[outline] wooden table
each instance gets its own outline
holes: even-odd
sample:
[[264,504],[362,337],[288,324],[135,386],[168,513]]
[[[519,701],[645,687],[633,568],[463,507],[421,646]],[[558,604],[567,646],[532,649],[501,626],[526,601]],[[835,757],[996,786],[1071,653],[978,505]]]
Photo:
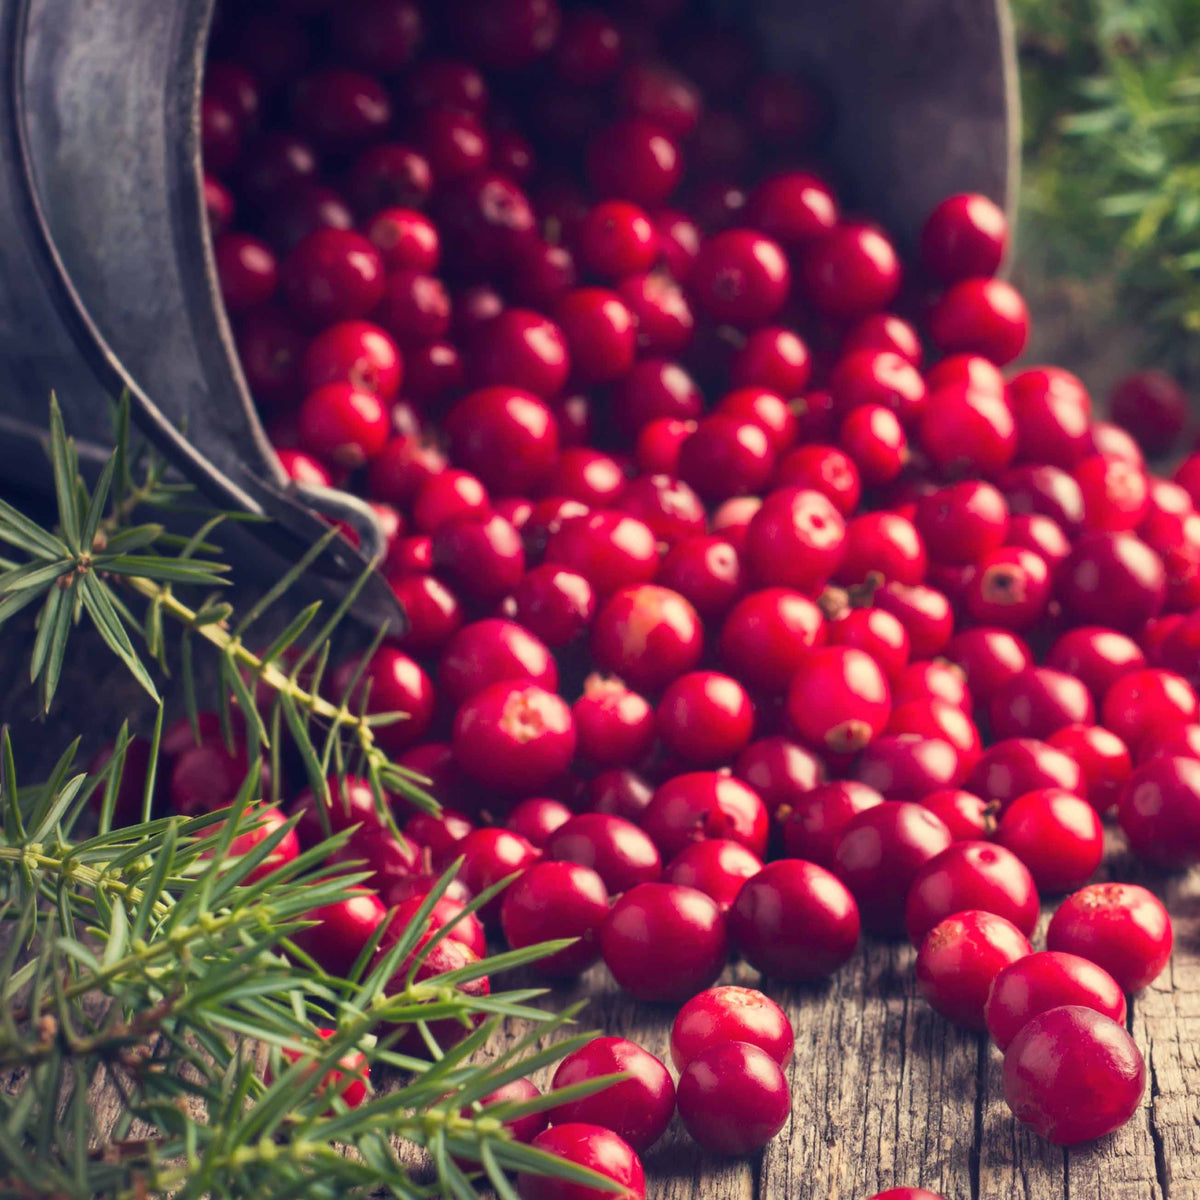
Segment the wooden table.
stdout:
[[[1119,851],[1111,866],[1114,877],[1144,881],[1164,898],[1175,921],[1176,951],[1168,972],[1131,1002],[1129,1027],[1147,1059],[1150,1083],[1137,1115],[1120,1133],[1095,1144],[1067,1152],[1046,1144],[1014,1123],[1002,1100],[999,1054],[982,1037],[958,1031],[931,1011],[915,990],[913,952],[907,945],[865,942],[851,963],[823,987],[765,989],[786,1008],[796,1030],[796,1056],[789,1070],[794,1102],[791,1122],[758,1160],[727,1162],[704,1157],[677,1124],[646,1157],[652,1200],[861,1200],[892,1185],[922,1186],[954,1200],[1200,1200],[1200,870],[1168,880],[1145,878]],[[123,715],[146,721],[151,709],[137,687],[91,634],[79,634],[73,644],[53,718],[37,723],[35,698],[27,685],[29,626],[21,623],[0,636],[0,678],[5,680],[0,716],[13,724],[19,772],[32,779],[60,754],[70,731],[86,733],[85,755],[114,733]],[[628,1036],[667,1061],[671,1011],[640,1005],[619,994],[601,968],[595,968],[576,988],[554,993],[553,1004],[590,996],[581,1026]],[[740,966],[728,978],[756,984],[755,974]]]

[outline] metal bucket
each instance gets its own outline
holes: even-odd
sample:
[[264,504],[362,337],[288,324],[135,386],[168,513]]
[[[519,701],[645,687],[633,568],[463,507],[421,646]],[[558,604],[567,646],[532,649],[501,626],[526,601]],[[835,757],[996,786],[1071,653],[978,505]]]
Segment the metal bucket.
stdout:
[[[213,0],[11,0],[0,4],[0,440],[0,470],[9,485],[44,488],[49,478],[41,446],[49,392],[56,391],[84,458],[104,459],[109,437],[108,397],[129,390],[137,423],[179,470],[218,505],[274,519],[246,526],[260,543],[249,557],[269,573],[297,558],[327,527],[319,514],[347,520],[361,533],[362,551],[335,543],[313,568],[320,583],[335,593],[357,576],[383,538],[370,508],[347,493],[289,483],[263,432],[241,372],[218,290],[204,215],[197,112]],[[1018,129],[1013,46],[1005,0],[837,0],[765,0],[736,4],[723,0],[714,6],[752,25],[774,63],[804,69],[824,84],[837,110],[834,153],[858,206],[881,216],[902,242],[912,242],[922,216],[936,200],[953,191],[980,191],[1012,208]],[[402,620],[389,588],[377,577],[362,593],[353,611],[372,626]]]

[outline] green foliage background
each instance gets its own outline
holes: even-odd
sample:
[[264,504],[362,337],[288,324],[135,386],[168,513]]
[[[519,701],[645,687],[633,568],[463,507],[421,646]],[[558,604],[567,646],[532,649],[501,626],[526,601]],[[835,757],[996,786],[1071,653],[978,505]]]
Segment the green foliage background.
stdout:
[[1019,242],[1022,280],[1042,302],[1070,304],[1073,294],[1088,310],[1087,318],[1096,336],[1123,329],[1129,358],[1175,370],[1194,386],[1200,381],[1200,0],[1012,0],[1020,48],[1025,134],[1025,162]]

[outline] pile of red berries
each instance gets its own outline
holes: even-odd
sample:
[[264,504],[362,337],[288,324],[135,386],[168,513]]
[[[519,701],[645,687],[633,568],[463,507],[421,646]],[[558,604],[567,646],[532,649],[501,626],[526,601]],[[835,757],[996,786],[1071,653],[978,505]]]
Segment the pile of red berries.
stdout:
[[[1127,1118],[1142,1091],[1142,1060],[1119,1024],[1124,998],[1163,969],[1171,924],[1151,893],[1126,884],[1087,885],[1103,858],[1102,816],[1113,810],[1134,853],[1169,870],[1200,860],[1200,454],[1166,479],[1145,462],[1174,449],[1186,417],[1179,388],[1152,372],[1125,381],[1102,422],[1082,381],[1058,367],[1008,369],[1025,347],[1030,319],[1020,293],[997,276],[1009,239],[1004,215],[982,195],[953,195],[931,212],[910,265],[878,225],[842,211],[823,153],[826,105],[808,81],[763,71],[738,32],[706,25],[680,0],[597,8],[540,0],[284,0],[226,10],[214,36],[203,100],[203,144],[216,263],[247,383],[290,476],[362,491],[389,535],[385,572],[412,626],[371,658],[360,681],[369,711],[407,714],[377,732],[389,754],[428,778],[442,816],[398,814],[406,842],[395,841],[353,783],[334,818],[359,825],[346,852],[376,872],[360,899],[322,914],[310,946],[331,970],[343,969],[393,904],[410,916],[436,870],[462,856],[460,879],[432,919],[453,931],[422,971],[483,953],[485,925],[518,947],[561,936],[579,940],[541,964],[547,976],[574,976],[601,958],[623,989],[646,1001],[696,1004],[735,952],[773,981],[806,980],[837,970],[867,931],[913,939],[921,989],[938,1011],[1006,1046],[1006,1095],[1017,1116],[1060,1142],[1100,1135]],[[701,1143],[738,1153],[762,1144],[786,1117],[775,1050],[733,1036],[683,1062],[677,1103]],[[537,1143],[608,1172],[641,1196],[635,1148],[668,1112],[669,1075],[647,1066],[638,1103],[594,1097]],[[170,770],[171,800],[185,811],[227,799],[244,764],[212,742],[180,751]],[[1030,954],[1041,894],[1073,893],[1050,923],[1048,953]],[[465,898],[517,871],[521,877],[479,916],[461,917]],[[572,1079],[621,1056],[599,1042]],[[526,1180],[522,1195],[581,1197]],[[335,691],[354,678],[350,661],[330,681]]]

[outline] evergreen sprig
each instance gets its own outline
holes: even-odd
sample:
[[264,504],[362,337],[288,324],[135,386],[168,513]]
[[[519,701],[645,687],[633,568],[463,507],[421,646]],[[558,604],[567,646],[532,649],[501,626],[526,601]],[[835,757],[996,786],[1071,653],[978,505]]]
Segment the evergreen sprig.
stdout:
[[[321,545],[239,618],[216,594],[230,575],[209,540],[225,516],[202,511],[186,486],[171,481],[161,461],[133,446],[126,403],[116,408],[116,452],[92,490],[86,487],[57,405],[52,402],[49,442],[60,519],[50,530],[0,501],[0,539],[17,553],[0,574],[0,623],[41,601],[30,676],[49,708],[72,633],[84,616],[158,704],[139,824],[114,829],[119,788],[132,737],[123,726],[106,764],[92,775],[74,769],[77,741],[67,748],[44,784],[19,786],[9,731],[0,734],[0,1066],[10,1081],[0,1092],[0,1197],[136,1200],[151,1196],[321,1198],[367,1195],[474,1198],[481,1183],[504,1200],[516,1200],[508,1171],[547,1173],[611,1191],[612,1181],[513,1141],[502,1121],[608,1086],[604,1078],[525,1103],[479,1108],[479,1099],[580,1046],[588,1035],[557,1039],[577,1010],[555,1015],[534,1004],[543,990],[519,987],[472,996],[462,987],[564,948],[561,942],[496,955],[426,980],[415,975],[446,932],[428,934],[430,914],[454,876],[449,869],[404,929],[379,928],[346,978],[330,975],[294,941],[318,908],[346,898],[368,873],[327,861],[351,836],[348,829],[255,879],[295,819],[235,857],[233,839],[254,826],[262,786],[261,747],[278,757],[285,727],[300,754],[328,831],[327,802],[351,769],[365,772],[389,821],[386,792],[401,791],[422,807],[437,807],[380,749],[372,731],[393,717],[365,714],[365,703],[324,698],[321,683],[333,634],[353,600],[353,592],[323,621],[317,604],[304,608],[262,652],[250,652],[243,639],[268,609],[287,596]],[[223,719],[228,731],[232,701],[244,715],[252,767],[231,807],[197,817],[151,818],[163,709],[152,671],[167,666],[167,624],[180,627],[181,682],[194,725],[199,703],[192,662],[198,643],[217,654]],[[354,1108],[325,1080],[358,1053],[385,1087]],[[135,521],[142,509],[189,510],[201,523],[190,537]],[[530,1022],[529,1034],[486,1062],[476,1057],[502,1020]],[[445,1053],[430,1034],[430,1021],[477,1027]],[[405,1054],[400,1037],[415,1027],[429,1056]],[[102,1087],[116,1108],[102,1127],[92,1097]],[[500,884],[472,900],[472,913],[504,887]],[[189,587],[205,592],[193,602],[178,593]],[[259,684],[274,699],[255,703]]]
[[1118,316],[1144,330],[1141,349],[1146,360],[1195,378],[1200,374],[1200,196],[1200,8],[1192,0],[1014,0],[1021,39],[1022,88],[1025,111],[1025,177],[1022,234],[1027,260],[1043,262],[1046,273],[1115,280]]

